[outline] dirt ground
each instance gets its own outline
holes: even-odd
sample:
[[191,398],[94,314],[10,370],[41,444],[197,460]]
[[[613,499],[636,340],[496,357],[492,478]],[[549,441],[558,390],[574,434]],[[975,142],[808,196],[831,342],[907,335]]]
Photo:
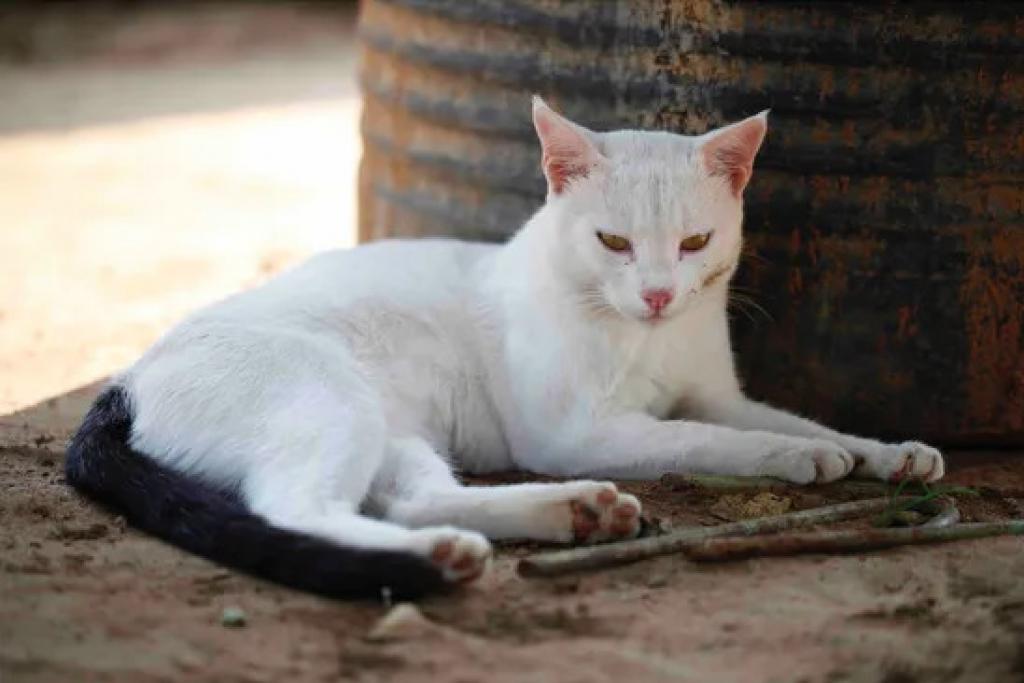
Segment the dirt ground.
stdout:
[[[537,548],[510,545],[501,549],[493,572],[477,584],[454,595],[431,598],[420,605],[433,626],[403,641],[379,644],[365,638],[387,608],[378,604],[344,604],[304,595],[224,570],[126,528],[120,520],[80,499],[62,483],[60,446],[4,448],[0,468],[4,490],[0,505],[0,668],[6,681],[158,681],[403,680],[490,681],[808,681],[1008,681],[1024,679],[1024,555],[1020,539],[998,539],[852,556],[763,559],[719,565],[696,565],[674,556],[604,572],[554,579],[520,579],[515,572],[516,558]],[[1015,462],[958,467],[949,480],[977,486],[997,484],[1006,495],[964,500],[969,521],[1017,516],[1024,497],[1024,474]],[[721,496],[686,493],[669,484],[629,485],[644,500],[648,514],[678,524],[721,522]],[[801,507],[832,499],[828,489],[782,493]],[[239,606],[247,615],[247,626],[232,629],[221,625],[222,610]]]
[[[492,573],[469,589],[420,604],[431,625],[403,642],[378,643],[365,638],[386,609],[382,604],[346,604],[308,596],[231,572],[143,536],[70,491],[62,479],[62,447],[103,378],[129,362],[169,324],[193,307],[264,279],[316,249],[351,243],[358,114],[350,15],[314,6],[305,9],[208,5],[197,49],[175,51],[181,26],[162,14],[128,18],[116,26],[117,50],[103,50],[104,41],[82,41],[72,62],[37,46],[20,50],[23,60],[0,68],[0,81],[20,94],[0,104],[0,571],[0,682],[103,681],[654,681],[926,683],[1024,680],[1024,541],[1005,538],[846,556],[763,559],[705,566],[672,556],[599,573],[555,579],[520,579],[515,560],[535,547],[502,546]],[[948,480],[976,488],[983,495],[962,501],[971,521],[1024,516],[1024,461],[1009,454],[957,453]],[[728,499],[657,482],[626,487],[644,501],[646,514],[677,526],[721,523],[754,494]],[[831,487],[781,492],[798,509],[842,497]],[[251,27],[243,36],[224,27],[269,25],[288,28],[288,41]],[[225,627],[220,617],[227,606],[245,610],[245,627]],[[40,35],[60,35],[49,16]]]

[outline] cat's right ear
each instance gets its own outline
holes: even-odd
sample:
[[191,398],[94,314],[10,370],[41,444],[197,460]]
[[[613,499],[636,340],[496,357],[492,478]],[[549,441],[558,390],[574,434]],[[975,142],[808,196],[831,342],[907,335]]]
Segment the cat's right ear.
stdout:
[[705,167],[712,175],[727,178],[733,193],[737,198],[741,197],[744,189],[752,176],[754,159],[765,137],[767,126],[768,110],[739,122],[703,135],[700,148]]
[[562,193],[571,181],[586,177],[607,161],[591,140],[589,131],[553,111],[540,97],[535,95],[533,99],[533,122],[541,144],[543,170],[548,183],[549,193],[557,195]]

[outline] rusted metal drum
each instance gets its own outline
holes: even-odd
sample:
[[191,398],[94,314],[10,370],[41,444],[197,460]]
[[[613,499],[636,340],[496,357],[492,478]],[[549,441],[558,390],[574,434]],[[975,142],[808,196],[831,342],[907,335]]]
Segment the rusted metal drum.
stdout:
[[908,3],[640,0],[557,2],[550,0],[365,0],[361,26],[365,103],[360,202],[361,238],[438,235],[499,241],[516,229],[543,200],[539,154],[529,119],[529,93],[538,92],[568,116],[597,129],[637,127],[696,133],[771,107],[770,131],[747,194],[746,232],[751,249],[737,282],[768,314],[735,312],[734,329],[738,357],[750,393],[856,432],[889,437],[919,436],[949,445],[1024,445],[1024,6],[1014,2]]

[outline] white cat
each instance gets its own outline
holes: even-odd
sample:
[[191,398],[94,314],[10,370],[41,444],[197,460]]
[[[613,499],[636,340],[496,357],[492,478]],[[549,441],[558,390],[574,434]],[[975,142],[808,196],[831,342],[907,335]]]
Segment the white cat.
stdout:
[[266,284],[199,311],[162,338],[99,399],[68,450],[68,481],[125,513],[131,522],[187,549],[294,586],[338,596],[377,595],[383,587],[407,596],[480,575],[492,551],[486,538],[526,538],[565,543],[630,538],[639,530],[640,503],[605,480],[463,488],[452,470],[477,473],[519,469],[564,477],[651,479],[672,471],[771,476],[799,483],[826,482],[849,475],[935,480],[944,474],[941,453],[921,443],[886,444],[840,433],[745,398],[734,370],[726,315],[727,289],[741,252],[742,194],[766,130],[766,113],[698,137],[639,131],[592,132],[564,119],[536,98],[533,109],[549,191],[544,205],[504,247],[448,241],[387,242],[321,255]]

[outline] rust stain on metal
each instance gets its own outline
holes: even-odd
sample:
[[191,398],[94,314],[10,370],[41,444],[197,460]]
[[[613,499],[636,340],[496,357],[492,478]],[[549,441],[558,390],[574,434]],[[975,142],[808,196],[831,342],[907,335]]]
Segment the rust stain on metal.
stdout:
[[790,244],[789,249],[791,257],[795,257],[800,253],[801,238],[800,231],[795,228],[790,231]]
[[1024,337],[1021,330],[1024,325],[1024,305],[1021,298],[1024,293],[1024,231],[1012,228],[999,230],[992,236],[975,235],[970,240],[968,262],[961,294],[968,345],[966,371],[967,411],[974,422],[995,432],[1009,429],[1024,433]]
[[803,278],[800,269],[796,268],[789,269],[789,276],[787,281],[788,285],[787,289],[791,296],[795,297],[800,295],[803,290]]
[[896,341],[902,343],[911,339],[918,334],[919,328],[914,319],[915,315],[914,309],[910,306],[902,306],[897,310],[898,322],[896,334]]

